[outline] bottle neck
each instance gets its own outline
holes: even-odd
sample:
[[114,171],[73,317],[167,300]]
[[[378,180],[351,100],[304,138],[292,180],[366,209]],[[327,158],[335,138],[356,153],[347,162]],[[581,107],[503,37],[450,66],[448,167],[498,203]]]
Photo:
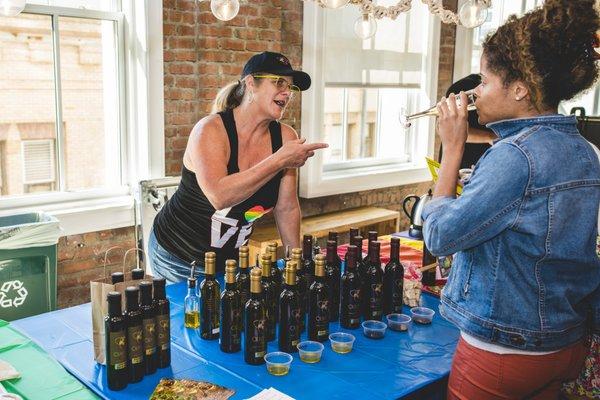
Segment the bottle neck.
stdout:
[[135,311],[139,309],[138,297],[136,292],[136,296],[132,295],[127,295],[126,293],[126,311],[131,312],[131,311]]
[[370,257],[371,264],[376,265],[380,265],[380,248],[377,246],[372,246],[371,250]]
[[312,242],[307,242],[306,240],[303,244],[302,257],[305,260],[313,260],[313,251]]
[[111,317],[117,317],[122,316],[121,307],[121,305],[120,301],[109,301],[108,308],[108,315]]
[[393,240],[392,242],[391,240],[390,251],[390,261],[394,261],[399,262],[399,259],[400,245],[399,241]]
[[226,290],[236,290],[237,288],[236,283],[234,282],[226,282],[225,287]]
[[196,293],[195,286],[193,287],[188,287],[188,288],[187,292],[188,296],[196,296]]
[[328,243],[327,248],[326,259],[328,264],[331,264],[336,262],[337,254],[337,245],[336,245],[332,243]]

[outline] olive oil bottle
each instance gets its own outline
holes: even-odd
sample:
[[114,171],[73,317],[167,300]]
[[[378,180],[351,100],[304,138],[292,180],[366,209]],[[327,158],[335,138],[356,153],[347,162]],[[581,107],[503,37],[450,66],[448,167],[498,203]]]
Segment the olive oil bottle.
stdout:
[[199,299],[196,292],[196,278],[194,278],[192,273],[192,277],[188,278],[187,281],[188,292],[184,300],[184,324],[185,328],[198,329],[200,325],[199,308]]
[[341,269],[341,265],[342,261],[341,259],[337,253],[337,247],[339,243],[338,240],[338,232],[334,231],[330,231],[328,234],[328,241],[334,241],[335,243],[335,247],[336,251],[335,256],[335,261],[337,264],[339,269]]
[[300,337],[301,305],[301,299],[296,287],[296,270],[297,266],[295,261],[289,261],[284,271],[285,277],[285,284],[279,299],[279,336],[278,338],[279,350],[283,352],[296,352]]
[[337,243],[333,240],[328,240],[327,245],[326,262],[325,273],[329,289],[330,318],[330,322],[334,322],[339,320],[340,294],[341,273],[340,268],[341,262],[337,254]]
[[[362,259],[362,245],[363,237],[358,234],[353,236],[351,235],[350,237],[349,244],[352,245],[356,246],[358,250],[359,257],[357,260],[357,268]],[[346,254],[343,261],[347,262],[348,252],[346,252]],[[358,275],[358,270],[356,272]]]
[[390,259],[384,268],[383,287],[384,296],[383,305],[383,310],[385,316],[391,313],[402,313],[403,297],[404,267],[400,260],[400,239],[396,237],[391,238]]
[[[302,256],[302,264],[303,274],[307,281],[307,287],[310,288],[314,280],[315,268],[313,248],[313,237],[310,235],[303,235]],[[308,310],[308,302],[306,305]]]
[[205,277],[200,285],[200,324],[201,338],[209,340],[218,339],[220,330],[219,321],[220,315],[219,310],[220,284],[215,280],[216,262],[216,254],[213,252],[205,252]]
[[305,320],[306,316],[306,312],[308,301],[308,286],[307,281],[302,268],[302,249],[298,248],[294,248],[292,251],[292,255],[291,257],[292,261],[296,263],[296,289],[299,295],[300,299],[300,332],[304,332],[306,323]]
[[127,329],[127,349],[129,368],[129,382],[133,383],[141,381],[145,375],[144,358],[143,326],[142,321],[142,313],[139,307],[139,291],[138,287],[130,286],[125,289],[126,308],[125,317]]
[[370,262],[368,263],[368,267],[362,280],[363,284],[362,288],[363,304],[363,316],[365,320],[381,320],[383,313],[383,273],[381,268],[380,255],[380,242],[374,241],[370,243],[371,248],[370,255]]
[[245,305],[244,338],[244,359],[247,364],[258,365],[265,363],[264,357],[266,353],[266,309],[262,295],[261,272],[260,268],[253,268],[250,274],[250,298]]
[[278,320],[278,302],[279,296],[282,290],[283,275],[277,264],[277,257],[276,255],[278,246],[276,242],[270,242],[267,248],[267,252],[271,257],[270,272],[271,280],[273,284],[275,294],[276,304],[275,313],[276,311],[275,319],[277,323]]
[[166,291],[165,286],[166,282],[165,278],[154,277],[153,279],[154,299],[154,303],[156,307],[156,323],[157,341],[158,363],[158,368],[165,368],[171,364],[170,327],[170,303],[166,296]]
[[156,307],[152,300],[152,283],[148,281],[143,281],[139,283],[140,297],[140,308],[142,312],[143,333],[144,347],[144,356],[145,374],[148,375],[152,374],[156,371],[158,364],[158,355],[156,345]]
[[265,306],[265,336],[267,342],[274,340],[276,331],[276,316],[278,299],[276,296],[274,287],[271,276],[271,258],[270,254],[263,254],[261,259],[262,271],[261,278],[262,296]]
[[360,327],[361,307],[361,283],[356,271],[357,260],[360,258],[357,245],[350,245],[345,256],[346,260],[345,269],[341,279],[341,294],[340,317],[340,324],[343,328],[350,329],[354,329]]
[[328,340],[329,330],[330,308],[329,297],[330,299],[329,290],[325,276],[325,256],[321,254],[316,256],[315,265],[315,279],[310,288],[309,293],[308,324],[308,336],[310,340],[322,342]]
[[241,330],[242,326],[241,319],[242,313],[241,296],[236,284],[236,260],[227,260],[225,268],[225,290],[221,293],[220,322],[220,350],[227,353],[232,353],[240,351],[241,347]]
[[109,292],[107,296],[108,308],[108,314],[105,318],[105,347],[107,384],[110,390],[121,390],[127,386],[129,378],[129,372],[127,356],[127,347],[126,324],[121,311],[121,294],[118,292]]
[[246,246],[241,246],[239,250],[239,272],[237,273],[236,280],[237,288],[240,294],[241,303],[242,307],[243,307],[249,298],[250,290],[249,260],[249,248]]

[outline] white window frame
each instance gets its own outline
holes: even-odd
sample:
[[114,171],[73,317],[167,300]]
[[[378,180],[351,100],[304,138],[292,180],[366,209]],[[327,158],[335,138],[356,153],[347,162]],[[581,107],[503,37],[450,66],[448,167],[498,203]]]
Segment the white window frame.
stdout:
[[[304,198],[309,198],[423,182],[431,179],[424,157],[433,155],[434,150],[435,128],[434,122],[431,118],[427,123],[419,124],[418,129],[410,132],[414,158],[408,162],[401,157],[397,159],[377,159],[350,160],[324,167],[323,152],[317,151],[300,170],[299,183],[299,195]],[[324,55],[325,49],[323,45],[325,12],[313,2],[305,2],[303,20],[303,70],[310,74],[312,81],[312,88],[302,93],[302,135],[309,142],[322,142],[321,132],[324,120],[323,104],[324,88]],[[425,62],[428,79],[424,89],[430,99],[436,99],[437,93],[440,35],[440,20],[429,13],[429,34],[430,40],[427,58]]]
[[[57,192],[0,198],[0,216],[33,211],[45,211],[59,218],[64,234],[69,235],[132,226],[136,223],[134,196],[139,180],[164,176],[164,122],[163,63],[162,2],[153,0],[122,0],[122,12],[112,12],[27,4],[23,12],[53,16],[53,38],[55,45],[59,34],[55,24],[59,17],[76,17],[117,21],[117,31],[119,90],[121,102],[119,106],[121,133],[121,186],[109,189],[93,189],[74,192],[61,191]],[[56,100],[56,122],[59,135],[56,140],[62,140],[62,104]],[[60,54],[54,66],[57,94],[60,89]],[[65,168],[59,164],[64,158],[58,157],[59,168]]]

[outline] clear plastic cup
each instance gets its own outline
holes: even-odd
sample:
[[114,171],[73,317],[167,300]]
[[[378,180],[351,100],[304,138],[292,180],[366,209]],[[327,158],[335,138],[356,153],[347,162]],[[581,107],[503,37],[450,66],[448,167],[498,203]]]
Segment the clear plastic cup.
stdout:
[[278,376],[282,376],[288,374],[293,357],[289,354],[284,352],[272,352],[265,355],[264,358],[268,372],[273,375]]
[[431,324],[435,311],[429,308],[425,307],[415,307],[411,309],[412,320],[417,323],[424,324]]
[[302,341],[297,346],[299,353],[300,358],[303,362],[310,363],[316,363],[320,361],[324,346],[322,343],[315,341]]
[[389,328],[395,331],[407,331],[409,327],[411,321],[411,317],[405,314],[393,313],[386,316],[387,322]]
[[387,326],[384,322],[375,320],[367,320],[362,323],[363,331],[364,335],[369,338],[374,339],[380,339],[384,337]]
[[337,353],[344,354],[351,352],[355,338],[352,334],[340,332],[329,334],[329,338],[332,350]]

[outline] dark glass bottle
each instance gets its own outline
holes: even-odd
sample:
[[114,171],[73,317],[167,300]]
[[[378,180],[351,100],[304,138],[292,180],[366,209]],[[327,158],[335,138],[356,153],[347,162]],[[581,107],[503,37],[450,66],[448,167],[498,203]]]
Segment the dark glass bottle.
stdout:
[[341,279],[341,293],[340,316],[340,324],[343,328],[350,329],[354,329],[360,327],[361,307],[361,283],[356,271],[357,261],[360,257],[357,246],[351,245],[347,249],[345,269]]
[[114,391],[121,390],[127,386],[129,378],[129,371],[127,359],[127,353],[126,324],[121,311],[121,294],[118,292],[109,292],[107,296],[108,308],[108,314],[105,318],[105,348],[106,370],[107,384],[109,389]]
[[[363,237],[358,234],[354,236],[350,236],[349,243],[351,245],[355,245],[358,249],[359,258],[357,260],[357,266],[358,268],[358,264],[362,261],[362,243]],[[347,262],[348,251],[345,256],[344,261]]]
[[138,280],[143,279],[145,274],[143,269],[139,268],[134,268],[136,269],[131,270],[132,280]]
[[286,265],[285,272],[285,284],[279,299],[279,331],[278,342],[280,351],[289,353],[296,352],[300,337],[301,311],[301,298],[296,288],[296,270],[297,266],[295,261],[289,261]]
[[124,276],[123,272],[115,272],[111,274],[111,281],[113,285],[122,282],[124,282]]
[[341,265],[342,261],[338,254],[337,253],[337,247],[339,243],[338,241],[339,237],[338,236],[338,232],[334,231],[330,231],[328,234],[328,241],[334,241],[335,243],[336,251],[335,256],[335,260],[338,265],[338,266],[341,270]]
[[275,320],[277,323],[279,317],[278,312],[278,302],[279,296],[282,290],[283,275],[277,264],[277,242],[271,242],[267,248],[268,253],[271,257],[270,271],[271,281],[272,281],[275,295]]
[[424,241],[423,242],[423,248],[422,269],[423,269],[421,281],[423,285],[431,286],[435,285],[436,281],[437,258],[431,254]]
[[[368,234],[368,248],[370,248],[370,243],[378,240],[378,232],[376,231],[369,231]],[[367,254],[364,258],[365,259],[362,259],[368,263],[370,258],[369,255],[368,251]]]
[[239,271],[236,277],[237,288],[240,294],[240,302],[242,309],[249,298],[250,290],[249,260],[249,248],[246,246],[241,246],[239,250]]
[[305,321],[306,317],[307,308],[308,300],[308,286],[307,281],[302,268],[302,250],[299,248],[293,248],[292,251],[292,261],[296,263],[296,283],[295,287],[300,297],[300,332],[304,332],[306,323]]
[[358,265],[358,271],[360,279],[364,284],[364,278],[370,262],[370,256],[372,248],[371,242],[377,241],[377,231],[368,231],[367,254]]
[[220,315],[219,310],[220,284],[215,280],[216,262],[216,254],[213,252],[205,252],[205,277],[200,285],[200,324],[201,338],[209,340],[218,339],[220,331],[219,321]]
[[254,365],[265,364],[264,357],[266,353],[266,308],[262,297],[261,270],[258,268],[253,268],[250,274],[250,297],[245,306],[244,317],[245,315],[244,328],[244,358],[246,363]]
[[[307,281],[307,287],[310,288],[314,279],[315,269],[313,247],[313,237],[310,235],[303,235],[302,260],[302,265],[303,273]],[[308,307],[308,304],[305,305]]]
[[125,316],[127,329],[127,349],[129,368],[129,383],[140,382],[145,374],[144,359],[143,325],[142,322],[142,313],[139,307],[139,288],[132,286],[126,288],[125,292],[126,306]]
[[235,275],[236,269],[236,261],[227,259],[225,269],[225,289],[221,295],[220,330],[220,350],[227,353],[232,353],[240,351],[241,347],[241,330],[242,326],[241,319],[242,315],[241,296],[236,284],[236,279]]
[[341,275],[340,266],[341,262],[338,263],[339,258],[337,254],[337,246],[336,242],[332,240],[328,240],[327,243],[326,263],[325,272],[329,289],[330,322],[334,322],[339,320],[340,292]]
[[153,278],[154,298],[154,303],[156,307],[156,321],[157,341],[158,363],[158,368],[165,368],[171,364],[170,311],[170,303],[166,296],[166,291],[165,286],[166,282],[165,278],[157,278]]
[[349,243],[352,244],[352,239],[357,236],[360,236],[360,232],[359,228],[351,227],[349,231]]
[[391,313],[402,313],[403,297],[404,267],[400,260],[400,239],[394,236],[391,240],[390,259],[384,268],[383,289],[384,293],[383,308],[384,315],[387,315]]
[[145,374],[148,375],[152,374],[156,371],[158,363],[158,355],[156,345],[156,308],[152,299],[152,283],[148,281],[143,281],[139,283],[140,297],[140,308],[142,312],[143,333],[144,347],[144,354]]
[[275,288],[274,288],[270,273],[271,263],[271,258],[270,254],[263,254],[261,260],[262,267],[261,274],[262,298],[265,304],[265,336],[267,342],[274,340],[276,331],[276,318],[275,314],[277,311],[277,297],[275,297]]
[[371,243],[370,261],[364,277],[362,280],[363,284],[362,288],[363,302],[363,316],[365,320],[381,320],[383,313],[383,272],[381,268],[380,255],[380,242],[375,241]]
[[309,293],[308,324],[308,336],[309,340],[322,342],[328,340],[329,330],[330,309],[329,290],[325,275],[325,256],[320,254],[316,256],[315,265],[315,279],[310,288]]

